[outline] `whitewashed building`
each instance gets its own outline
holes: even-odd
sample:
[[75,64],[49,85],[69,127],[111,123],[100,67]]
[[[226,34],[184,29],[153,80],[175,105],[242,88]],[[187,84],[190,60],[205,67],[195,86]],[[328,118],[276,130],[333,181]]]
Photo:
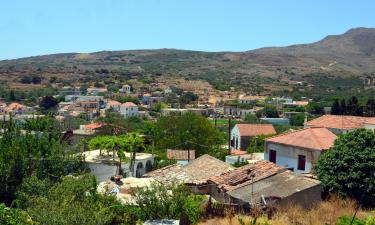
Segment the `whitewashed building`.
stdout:
[[139,115],[138,108],[138,106],[132,102],[127,102],[120,105],[120,114],[121,114],[126,118],[137,116]]
[[123,87],[119,89],[119,92],[129,94],[131,93],[131,86],[126,84],[122,86]]
[[278,165],[288,168],[298,174],[301,173],[310,173],[313,169],[313,164],[317,161],[320,154],[324,151],[329,149],[334,143],[337,137],[334,133],[325,128],[307,128],[298,130],[272,137],[265,140],[265,152],[264,159],[268,160]]
[[[107,181],[112,176],[119,174],[119,159],[116,154],[114,158],[111,152],[108,153],[103,150],[102,154],[100,154],[100,150],[89,151],[83,152],[83,157],[85,162],[88,166],[92,174],[94,174],[99,182]],[[136,153],[135,161],[131,170],[130,166],[130,159],[132,155],[131,153],[125,153],[127,159],[129,159],[127,162],[121,162],[121,168],[125,177],[140,177],[146,173],[151,171],[153,167],[154,163],[154,155],[147,153]]]
[[231,144],[230,149],[233,150],[241,150],[246,151],[252,138],[253,138],[260,135],[271,135],[276,134],[276,132],[272,124],[237,124],[232,128],[231,133]]

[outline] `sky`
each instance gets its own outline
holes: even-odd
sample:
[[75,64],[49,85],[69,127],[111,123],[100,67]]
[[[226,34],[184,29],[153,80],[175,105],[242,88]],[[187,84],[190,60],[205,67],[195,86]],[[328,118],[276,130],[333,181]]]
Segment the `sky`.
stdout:
[[0,0],[0,60],[56,53],[79,52],[85,53],[106,50],[152,49],[165,48],[170,48],[207,51],[244,51],[262,47],[277,46],[285,46],[294,44],[315,42],[331,34],[341,34],[351,28],[358,27],[375,27],[375,0],[370,0]]

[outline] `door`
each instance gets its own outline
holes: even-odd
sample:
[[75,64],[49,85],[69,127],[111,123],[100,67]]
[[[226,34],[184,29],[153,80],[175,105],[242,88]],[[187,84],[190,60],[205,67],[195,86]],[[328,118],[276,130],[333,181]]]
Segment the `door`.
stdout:
[[276,163],[276,151],[274,150],[270,150],[269,153],[269,161],[275,163]]
[[306,156],[304,155],[298,155],[298,170],[303,170],[304,172],[305,168],[306,160]]

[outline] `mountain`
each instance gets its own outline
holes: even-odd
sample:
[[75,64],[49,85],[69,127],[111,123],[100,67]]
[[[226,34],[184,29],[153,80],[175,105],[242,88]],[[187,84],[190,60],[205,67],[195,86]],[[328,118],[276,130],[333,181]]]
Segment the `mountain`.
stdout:
[[365,73],[371,73],[375,71],[375,28],[354,28],[341,35],[331,35],[315,43],[295,45],[284,47],[271,47],[242,52],[206,52],[170,49],[117,51],[105,51],[86,54],[78,53],[72,53],[48,55],[0,61],[0,76],[20,75],[33,73],[48,74],[65,74],[72,73],[85,75],[96,75],[103,72],[115,74],[124,74],[128,73],[143,74],[175,75],[193,78],[201,78],[217,82],[229,82],[232,86],[237,83],[246,84],[257,82],[266,82],[270,79],[303,80],[313,74],[332,76],[361,76]]

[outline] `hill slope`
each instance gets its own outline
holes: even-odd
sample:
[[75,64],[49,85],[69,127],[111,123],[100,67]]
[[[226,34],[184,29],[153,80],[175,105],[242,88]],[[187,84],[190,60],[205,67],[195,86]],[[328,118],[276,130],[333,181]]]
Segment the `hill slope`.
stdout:
[[354,28],[341,35],[328,36],[322,40],[314,43],[281,47],[264,48],[243,52],[205,52],[169,49],[149,50],[115,51],[104,51],[87,54],[73,53],[48,55],[0,61],[0,76],[20,75],[33,73],[44,74],[68,74],[97,75],[102,70],[114,74],[134,73],[143,75],[150,74],[177,75],[192,78],[201,78],[217,82],[222,82],[234,85],[239,84],[244,85],[256,83],[266,83],[272,80],[306,80],[305,75],[317,74],[331,76],[361,76],[365,73],[371,73],[375,71],[375,28]]

